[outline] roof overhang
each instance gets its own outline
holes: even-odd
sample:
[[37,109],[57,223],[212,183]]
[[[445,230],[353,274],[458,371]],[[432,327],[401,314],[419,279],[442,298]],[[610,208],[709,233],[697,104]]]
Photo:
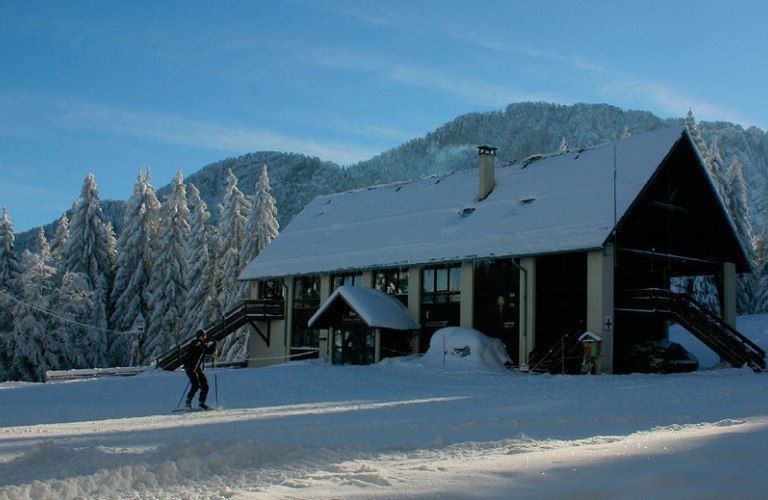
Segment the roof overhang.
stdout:
[[341,286],[335,290],[310,319],[307,325],[311,328],[330,328],[339,325],[346,314],[350,311],[354,312],[369,328],[379,328],[406,331],[419,329],[421,325],[411,317],[407,308],[394,297],[377,289],[361,287]]

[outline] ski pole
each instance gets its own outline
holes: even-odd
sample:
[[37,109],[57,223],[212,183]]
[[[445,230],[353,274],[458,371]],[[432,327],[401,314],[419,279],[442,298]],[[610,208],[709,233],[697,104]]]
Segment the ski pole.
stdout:
[[186,386],[177,405],[176,409],[180,408],[180,406],[190,386],[191,381],[188,381]]
[[216,408],[220,407],[219,406],[218,395],[218,390],[217,367],[217,361],[218,347],[216,347],[214,351],[213,365],[214,375],[215,397],[216,404]]

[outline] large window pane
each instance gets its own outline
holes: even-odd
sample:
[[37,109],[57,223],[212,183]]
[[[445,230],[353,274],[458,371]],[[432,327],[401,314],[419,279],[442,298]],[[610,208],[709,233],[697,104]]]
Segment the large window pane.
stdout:
[[454,291],[457,292],[461,290],[461,268],[457,266],[450,268],[450,291]]
[[435,269],[423,269],[423,293],[434,293],[435,289]]
[[439,292],[448,290],[448,269],[444,268],[436,269],[436,282],[435,291]]

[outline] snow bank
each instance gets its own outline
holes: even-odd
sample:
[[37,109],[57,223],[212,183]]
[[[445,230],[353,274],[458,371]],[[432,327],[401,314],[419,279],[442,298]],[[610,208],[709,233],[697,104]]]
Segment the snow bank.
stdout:
[[[317,359],[257,369],[221,369],[207,373],[222,411],[185,414],[172,413],[188,381],[183,373],[157,370],[134,376],[37,384],[17,383],[0,384],[0,500],[101,498],[207,499],[480,498],[764,498],[768,485],[766,449],[768,445],[768,377],[748,370],[723,369],[671,375],[573,376],[521,374],[502,368],[506,356],[500,342],[468,328],[449,328],[437,333],[431,349],[424,357],[391,358],[372,366],[335,366]],[[768,316],[739,319],[739,329],[763,347],[768,345]]]
[[447,327],[436,331],[431,339],[429,348],[422,358],[426,364],[458,368],[504,368],[506,363],[511,365],[511,361],[502,342],[498,339],[488,337],[478,330],[460,327]]

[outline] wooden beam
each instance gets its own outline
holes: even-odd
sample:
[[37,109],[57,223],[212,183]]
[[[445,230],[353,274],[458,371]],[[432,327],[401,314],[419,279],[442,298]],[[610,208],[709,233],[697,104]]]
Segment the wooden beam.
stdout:
[[645,200],[641,202],[641,204],[648,207],[662,210],[670,212],[694,216],[698,216],[700,212],[697,212],[688,208],[676,205],[650,200]]
[[720,265],[716,262],[708,260],[657,252],[653,251],[619,247],[618,250],[622,253],[655,259],[664,260],[672,260],[683,263],[699,264],[709,266],[716,266]]
[[254,322],[250,321],[249,322],[249,323],[256,331],[259,335],[265,342],[268,347],[270,346],[270,337],[271,337],[270,333],[270,328],[271,322],[267,322],[267,334],[265,335],[261,330]]

